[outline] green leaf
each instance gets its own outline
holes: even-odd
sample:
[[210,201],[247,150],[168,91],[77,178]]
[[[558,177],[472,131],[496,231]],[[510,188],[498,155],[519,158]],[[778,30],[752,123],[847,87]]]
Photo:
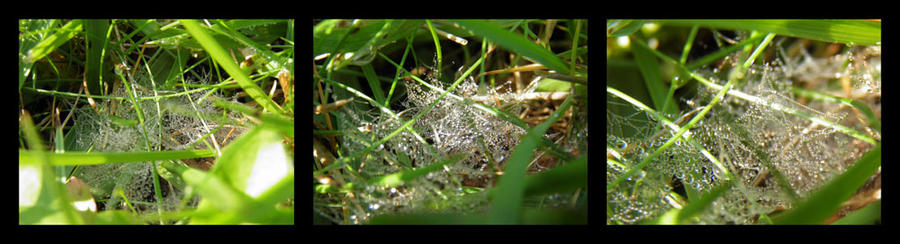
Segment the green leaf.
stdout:
[[504,28],[492,22],[484,20],[451,20],[475,33],[477,35],[485,38],[513,52],[529,58],[551,69],[561,73],[569,74],[570,71],[567,65],[554,54],[548,50],[538,45],[522,36]]
[[829,42],[863,45],[875,45],[881,43],[881,23],[865,20],[802,20],[798,19],[786,20],[750,20],[720,19],[700,20],[680,19],[678,20],[657,20],[660,24],[665,24],[683,26],[692,26],[697,25],[711,28],[733,30],[746,30],[811,39]]

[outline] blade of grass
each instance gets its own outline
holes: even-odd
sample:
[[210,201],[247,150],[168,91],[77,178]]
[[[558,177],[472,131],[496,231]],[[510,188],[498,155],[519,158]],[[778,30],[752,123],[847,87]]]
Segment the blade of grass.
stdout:
[[725,57],[746,46],[751,45],[760,41],[765,36],[759,35],[761,36],[752,37],[746,40],[740,42],[734,45],[723,48],[711,54],[705,56],[694,61],[684,66],[688,69],[692,70],[712,63]]
[[370,62],[361,66],[363,72],[373,93],[378,104],[385,104],[385,99],[384,94],[381,88],[381,84],[375,71]]
[[698,25],[706,27],[718,29],[739,30],[747,30],[774,33],[779,35],[783,35],[831,42],[846,43],[844,44],[875,45],[881,43],[881,23],[864,20],[804,20],[800,19],[782,20],[745,20],[723,19],[695,20],[682,19],[680,20],[658,20],[659,23],[664,24],[684,26],[689,26]]
[[[402,72],[402,69],[397,69],[394,78],[391,82],[392,84],[387,97],[386,98],[383,105],[388,106],[393,95],[397,84],[399,83],[400,76]],[[401,59],[400,64],[400,68],[404,65],[408,54],[412,47],[413,38],[416,35],[412,34],[407,38],[407,44],[404,50],[404,53]],[[383,55],[382,53],[382,57],[384,57]],[[482,65],[483,67],[483,62]]]
[[563,61],[559,59],[556,55],[532,42],[520,35],[518,35],[492,22],[483,20],[450,20],[468,29],[477,35],[486,38],[492,42],[504,47],[515,53],[522,55],[542,64],[547,67],[560,73],[568,74],[570,71]]
[[637,38],[632,38],[632,42],[639,45],[634,45],[632,51],[635,57],[636,62],[642,75],[655,109],[663,112],[668,115],[673,115],[678,114],[677,109],[673,106],[663,110],[665,103],[675,104],[675,101],[667,101],[665,100],[668,89],[664,88],[661,76],[659,65],[657,61],[650,52],[650,48],[646,45],[644,41]]
[[712,203],[714,201],[725,192],[730,189],[734,181],[728,180],[704,195],[697,200],[692,202],[683,208],[681,209],[672,209],[653,221],[649,222],[649,224],[664,224],[662,225],[680,224],[700,214],[708,208]]
[[85,65],[85,81],[91,94],[101,94],[102,73],[103,71],[102,66],[104,50],[108,43],[107,34],[110,30],[109,20],[95,19],[84,20],[84,27],[86,38],[88,44],[87,49],[87,61]]
[[76,165],[93,165],[111,163],[140,162],[163,160],[169,160],[199,158],[216,156],[215,152],[211,150],[192,150],[170,151],[136,152],[105,152],[101,153],[93,152],[70,152],[62,153],[44,152],[20,149],[19,154],[19,165],[35,165],[40,164],[42,158],[46,159],[50,164],[55,166]]
[[644,20],[607,20],[607,38],[612,37],[628,36],[635,32],[641,28],[645,22]]
[[439,79],[441,78],[440,75],[443,72],[440,72],[441,68],[442,68],[441,63],[442,65],[442,52],[440,44],[439,39],[432,24],[430,20],[426,19],[425,21],[431,34],[433,40],[435,44],[436,50],[437,59],[436,62],[436,70],[438,70],[437,74]]
[[282,113],[281,109],[269,98],[261,88],[251,81],[249,77],[245,74],[218,43],[214,40],[210,34],[205,31],[207,28],[201,27],[199,23],[195,20],[180,20],[191,35],[195,37],[198,41],[210,55],[215,60],[225,69],[227,73],[233,77],[245,92],[259,104],[264,108],[271,112]]
[[80,19],[76,19],[69,22],[52,35],[43,40],[28,51],[25,59],[24,60],[25,63],[33,63],[41,59],[72,38],[83,30],[84,21]]
[[[573,50],[578,49],[579,34],[581,30],[582,26],[582,23],[580,19],[576,19],[575,21],[576,23],[575,32],[571,34],[573,40],[572,41],[572,48],[570,60],[570,70],[575,73],[576,67],[576,62],[577,52]],[[550,31],[549,33],[553,33],[552,32],[553,31],[547,30]],[[574,75],[574,73],[571,74]]]
[[[588,183],[588,174],[587,155],[574,160],[545,172],[525,178],[525,191],[524,196],[529,196],[554,193],[559,192],[569,192],[583,187],[587,187]],[[492,195],[497,188],[492,188],[488,194]]]
[[[29,182],[40,188],[37,192],[25,190],[20,190],[20,194],[24,194],[33,193],[39,196],[49,193],[53,197],[33,197],[38,199],[33,208],[54,208],[62,211],[63,217],[63,223],[70,224],[82,224],[82,220],[70,203],[69,197],[62,182],[57,179],[52,169],[52,164],[45,155],[49,153],[44,151],[43,143],[38,133],[31,117],[30,113],[23,109],[21,111],[19,119],[20,129],[25,136],[29,148],[38,155],[31,160],[31,169],[27,169],[28,164],[24,164],[20,155],[20,176],[29,174],[21,172],[25,169],[38,172],[29,172],[32,174],[39,174],[38,179],[30,179],[39,181],[39,183]],[[47,215],[55,215],[55,212],[51,213],[43,212]],[[38,219],[36,221],[47,221]],[[20,148],[20,152],[25,150]],[[52,201],[55,196],[56,201]]]
[[567,111],[574,101],[573,96],[569,96],[555,112],[546,120],[529,131],[515,148],[512,153],[506,164],[503,177],[500,180],[497,187],[496,194],[492,202],[492,209],[490,215],[490,224],[518,224],[521,220],[522,200],[526,189],[525,176],[528,165],[531,160],[540,138],[542,138],[546,131],[554,123]]
[[881,165],[881,145],[879,142],[875,147],[868,152],[843,173],[835,178],[819,190],[812,194],[795,208],[783,214],[773,217],[773,221],[777,224],[820,224],[839,210],[841,204],[852,196],[878,169]]
[[421,168],[403,171],[396,173],[370,179],[366,183],[369,185],[377,185],[387,187],[393,187],[400,186],[419,178],[426,176],[428,173],[442,170],[444,165],[448,165],[457,162],[463,158],[464,154],[458,154],[449,157],[439,162]]
[[840,97],[829,94],[819,92],[796,87],[792,87],[791,90],[795,95],[811,98],[818,100],[842,104],[853,107],[863,113],[868,121],[870,126],[880,132],[881,130],[881,125],[880,121],[867,105],[859,101],[852,99]]

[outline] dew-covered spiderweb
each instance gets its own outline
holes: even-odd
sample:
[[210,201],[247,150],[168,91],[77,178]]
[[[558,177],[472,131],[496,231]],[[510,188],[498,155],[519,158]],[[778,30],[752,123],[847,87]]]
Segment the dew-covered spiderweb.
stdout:
[[[863,101],[880,117],[880,48],[876,46],[851,48],[848,52],[825,58],[814,58],[802,52],[795,56],[782,55],[777,61],[749,67],[746,82],[732,89],[765,101],[759,104],[727,94],[690,132],[694,141],[717,158],[739,182],[714,201],[708,209],[692,222],[702,224],[756,224],[761,215],[792,207],[795,198],[803,199],[842,172],[873,146],[828,126],[784,112],[785,108],[803,113],[859,131],[880,141],[880,132],[871,128],[861,114],[850,107],[832,102],[797,97],[792,91],[793,86]],[[690,188],[702,194],[722,183],[725,175],[696,148],[683,141],[677,142],[654,158],[641,170],[607,191],[607,224],[635,224],[655,219],[668,210],[688,203],[683,188]],[[649,156],[674,134],[669,131],[659,132],[660,128],[655,118],[615,95],[607,94],[607,184],[613,182]],[[699,83],[691,96],[679,98],[679,106],[683,114],[710,103],[718,91]],[[724,85],[727,74],[718,70],[700,69],[695,72],[719,85]],[[834,85],[849,80],[849,86]],[[770,166],[778,172],[770,172]]]
[[[397,187],[370,185],[355,193],[353,198],[344,198],[342,204],[349,206],[347,213],[328,213],[339,209],[318,209],[327,215],[349,217],[350,223],[357,224],[364,223],[374,216],[385,214],[399,214],[423,210],[459,213],[476,213],[486,210],[488,200],[480,194],[465,193],[467,187],[485,188],[494,185],[496,173],[512,152],[525,132],[522,128],[448,95],[410,126],[415,132],[403,129],[398,134],[351,163],[345,174],[334,174],[348,183],[420,168],[442,161],[455,155],[462,155],[461,161],[444,166],[442,170],[436,171]],[[364,106],[367,102],[359,98],[334,112],[338,126],[344,132],[341,145],[346,157],[363,150],[397,130],[405,123],[424,110],[440,96],[442,92],[410,81],[406,87],[406,97],[397,102],[404,109],[393,112],[397,117],[379,109]],[[471,77],[459,84],[452,93],[464,98],[488,95],[489,89],[480,89]],[[499,108],[510,114],[520,114],[524,109],[514,97],[498,96],[499,102],[510,105]],[[448,89],[440,81],[429,79],[430,84],[440,89]],[[331,201],[335,199],[318,199],[322,201]]]
[[[76,110],[74,125],[72,131],[74,142],[71,151],[114,152],[163,151],[170,150],[207,149],[208,144],[202,143],[201,138],[219,127],[216,131],[204,140],[211,145],[214,136],[221,149],[228,142],[241,135],[247,130],[238,113],[227,112],[213,105],[212,98],[225,99],[221,92],[196,92],[180,96],[165,97],[158,100],[145,98],[177,93],[176,91],[157,89],[156,93],[149,86],[149,77],[138,72],[133,87],[133,96],[139,100],[143,114],[144,124],[139,123],[137,112],[123,86],[114,86],[109,95],[113,97],[126,98],[125,100],[105,99],[96,99],[96,110],[90,106],[84,105]],[[154,204],[137,204],[137,202],[156,202],[151,161],[138,163],[117,163],[80,167],[75,175],[90,185],[96,194],[107,200],[105,209],[123,208],[113,189],[120,188],[126,197],[138,211],[156,209]],[[164,179],[161,184],[165,208],[174,209],[182,199],[182,192],[174,187],[168,187]],[[193,84],[210,82],[207,77],[188,82]]]

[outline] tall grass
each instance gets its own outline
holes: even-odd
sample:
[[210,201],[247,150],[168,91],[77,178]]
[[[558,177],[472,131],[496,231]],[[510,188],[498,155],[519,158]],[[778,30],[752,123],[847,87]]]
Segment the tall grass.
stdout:
[[[200,25],[198,20],[76,20],[20,20],[19,108],[22,112],[19,158],[20,172],[20,224],[293,224],[293,119],[293,77],[293,20],[202,20],[206,25]],[[151,192],[150,203],[135,199],[133,189],[143,177],[140,172],[127,172],[125,165],[147,165]],[[206,156],[215,158],[212,168],[205,171],[187,167],[187,163]],[[240,93],[248,94],[254,107],[249,107],[229,98]],[[115,191],[96,184],[101,178],[115,179]],[[122,211],[116,203],[121,197],[130,212]],[[200,204],[190,204],[195,195],[201,196]],[[135,211],[140,204],[154,211]],[[85,189],[88,194],[79,194],[72,189]],[[167,201],[176,196],[181,198],[175,203]],[[174,143],[183,149],[173,151]],[[227,73],[217,72],[221,65]]]
[[[318,224],[575,224],[587,222],[583,204],[586,193],[586,156],[576,156],[561,143],[549,140],[544,133],[572,107],[585,107],[585,97],[571,95],[541,123],[533,125],[511,112],[509,106],[522,107],[518,102],[500,96],[527,91],[522,87],[506,87],[508,94],[498,94],[495,102],[474,101],[473,96],[488,94],[502,84],[496,81],[510,75],[488,75],[487,71],[505,69],[526,64],[526,57],[556,72],[586,77],[581,61],[563,60],[569,58],[583,59],[585,54],[574,52],[583,40],[563,52],[551,50],[534,43],[535,39],[525,34],[536,26],[545,26],[544,33],[563,28],[562,40],[580,39],[585,29],[577,26],[587,24],[582,20],[567,20],[559,27],[545,27],[556,22],[549,20],[323,20],[314,26],[314,54],[322,58],[316,65],[314,106],[339,108],[314,116],[316,141],[325,147],[314,150],[317,161],[313,168],[315,181],[314,212]],[[536,158],[534,151],[559,158],[562,166],[531,176],[525,172]],[[495,189],[490,184],[474,186],[459,174],[475,175],[500,169],[501,163],[505,165],[501,176],[478,179],[498,182]],[[571,199],[572,208],[548,207],[560,195]],[[492,169],[474,170],[467,165],[482,158]],[[569,147],[584,143],[584,135],[568,134]],[[504,129],[526,131],[521,139],[502,133]],[[516,57],[512,64],[497,66],[496,61],[506,59],[510,55]],[[528,203],[530,198],[548,203],[546,207]],[[434,74],[419,73],[416,68],[425,66]],[[463,140],[473,140],[472,145],[460,145]],[[360,66],[361,72],[352,70],[352,66]],[[485,82],[476,85],[474,77]],[[541,183],[562,182],[553,186]],[[473,46],[483,48],[479,51],[472,51]],[[482,40],[481,46],[470,44]],[[459,152],[459,148],[476,150]],[[339,102],[354,98],[350,103]],[[577,122],[579,128],[587,127]]]

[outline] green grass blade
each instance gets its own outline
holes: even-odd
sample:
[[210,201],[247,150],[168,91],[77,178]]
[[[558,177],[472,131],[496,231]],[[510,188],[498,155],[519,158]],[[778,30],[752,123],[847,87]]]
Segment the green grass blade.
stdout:
[[881,130],[881,125],[880,121],[877,117],[868,106],[861,102],[853,99],[845,98],[832,95],[802,88],[792,87],[791,90],[796,95],[834,103],[840,103],[845,105],[850,106],[858,110],[863,113],[868,121],[870,126],[880,132]]
[[271,112],[276,112],[280,113],[282,111],[265,93],[261,88],[251,81],[247,74],[243,72],[231,57],[226,52],[212,37],[196,20],[180,20],[185,27],[213,58],[217,62],[225,69],[227,73],[233,77],[245,92],[259,104],[264,108]]
[[385,104],[385,98],[384,93],[382,90],[381,83],[371,63],[368,63],[361,66],[363,72],[369,85],[373,92],[375,99],[378,104]]
[[692,70],[715,62],[749,45],[755,44],[764,38],[766,36],[759,35],[740,42],[734,45],[723,48],[713,53],[700,58],[686,65],[686,68]]
[[72,152],[60,153],[44,152],[20,149],[19,152],[19,165],[35,165],[40,164],[41,157],[49,161],[51,165],[61,166],[66,165],[93,165],[109,163],[138,162],[143,162],[161,160],[171,160],[210,157],[216,156],[215,152],[211,150],[193,150],[171,151],[137,152],[105,152],[101,153],[93,152]]
[[697,200],[692,202],[683,208],[681,209],[673,209],[667,212],[654,221],[649,222],[649,224],[679,224],[702,213],[704,211],[720,196],[727,190],[731,189],[731,187],[734,181],[727,181],[704,195]]
[[27,52],[27,56],[24,60],[25,63],[32,63],[43,58],[47,55],[82,31],[84,25],[84,21],[80,19],[76,19],[69,22],[52,35],[43,40]]
[[841,204],[852,196],[878,169],[881,165],[881,145],[879,142],[875,147],[868,152],[843,173],[835,178],[830,182],[819,190],[814,193],[796,207],[790,211],[781,215],[774,217],[773,220],[776,224],[820,224],[835,213],[840,208]]
[[492,42],[504,47],[513,52],[529,58],[551,69],[569,75],[570,71],[566,64],[550,51],[539,46],[533,42],[502,27],[492,22],[483,20],[451,20],[468,29],[477,35],[486,38]]
[[802,20],[798,19],[788,20],[739,20],[729,19],[691,20],[686,19],[682,20],[658,20],[659,23],[664,24],[683,26],[690,26],[697,25],[717,29],[740,30],[748,30],[773,33],[783,35],[839,43],[865,45],[875,45],[881,43],[881,23],[865,20]]
[[377,185],[387,187],[393,187],[400,186],[419,178],[426,176],[428,173],[442,170],[444,165],[452,164],[462,159],[463,154],[459,154],[450,157],[439,162],[417,169],[404,171],[374,178],[367,181],[367,184],[372,185]]
[[[646,45],[644,41],[635,38],[631,41],[636,44],[632,50],[635,56],[635,60],[643,77],[650,96],[656,110],[661,110],[665,107],[664,103],[676,104],[674,100],[666,101],[667,93],[667,89],[662,81],[662,76],[658,62],[653,56]],[[677,115],[679,110],[674,106],[668,106],[664,112],[670,115]]]
[[[425,19],[425,21],[431,34],[433,40],[435,44],[436,50],[437,59],[436,66],[436,70],[442,70],[442,60],[443,60],[441,47],[439,39],[430,20]],[[442,72],[437,72],[438,78],[439,80],[440,78],[440,73]]]
[[242,193],[237,189],[230,185],[221,178],[206,172],[191,168],[184,165],[175,163],[168,161],[163,161],[161,164],[165,169],[182,178],[188,184],[197,187],[198,192],[211,203],[222,210],[232,210],[237,209],[251,201],[249,197]]
[[108,43],[107,34],[110,29],[110,25],[109,20],[95,19],[85,20],[84,27],[86,38],[88,43],[87,52],[87,61],[85,65],[85,81],[91,94],[100,94],[101,80],[103,70],[102,65],[104,50]]
[[587,187],[588,183],[588,173],[587,156],[583,156],[566,164],[537,175],[526,177],[525,182],[526,180],[525,196],[529,196],[559,192],[568,192],[583,187]]
[[[863,133],[851,128],[814,116],[810,114],[788,106],[783,104],[769,102],[766,99],[745,93],[738,90],[729,90],[727,94],[759,105],[770,107],[773,109],[784,112],[788,114],[812,121],[834,129],[840,132],[869,143],[873,145],[877,143],[875,139]],[[705,85],[716,90],[721,90],[723,87],[710,81],[695,73],[691,72],[690,74],[696,79]]]
[[644,20],[607,20],[607,37],[614,37],[627,36],[635,32],[641,28],[645,22]]
[[569,96],[557,110],[546,120],[529,131],[522,140],[515,148],[507,163],[504,173],[498,184],[495,196],[492,203],[491,224],[518,224],[521,220],[522,200],[526,189],[525,176],[528,164],[531,160],[540,139],[550,127],[554,123],[567,111],[574,101],[573,96]]

